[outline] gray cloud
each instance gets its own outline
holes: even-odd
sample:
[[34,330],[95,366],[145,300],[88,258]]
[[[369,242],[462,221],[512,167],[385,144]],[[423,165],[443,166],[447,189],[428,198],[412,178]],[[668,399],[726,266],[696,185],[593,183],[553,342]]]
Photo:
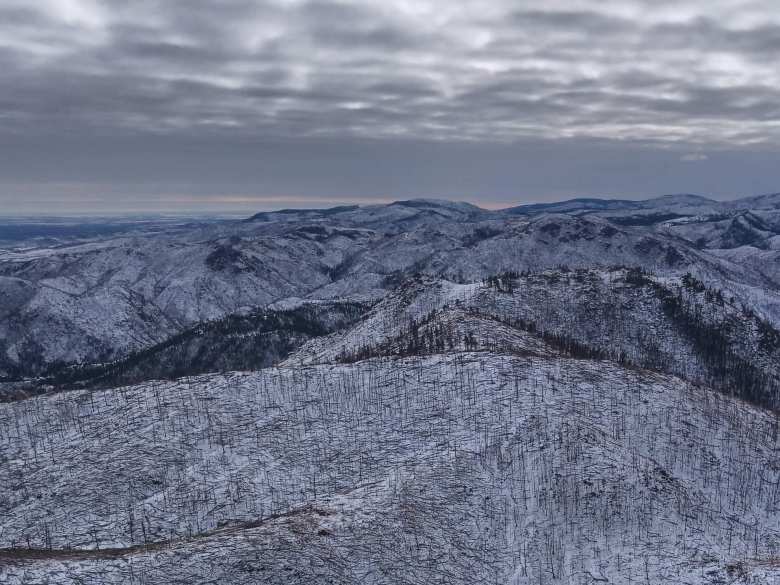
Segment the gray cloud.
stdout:
[[[541,135],[548,138],[575,135],[617,139],[643,137],[652,140],[740,141],[737,122],[746,140],[778,141],[778,129],[764,124],[779,117],[780,76],[775,65],[780,45],[780,24],[766,21],[773,7],[761,2],[682,3],[679,9],[653,2],[549,2],[545,11],[513,2],[480,3],[331,1],[128,2],[51,1],[0,6],[3,39],[0,56],[6,65],[2,125],[8,130],[41,132],[41,118],[61,127],[171,131],[192,128],[275,134],[397,136],[454,139],[515,139]],[[717,22],[740,7],[740,20],[730,28]]]
[[[134,2],[87,0],[4,1],[0,6],[0,63],[4,85],[0,97],[0,129],[10,149],[14,139],[57,145],[63,140],[113,140],[119,154],[123,138],[170,139],[170,144],[214,140],[214,144],[295,143],[302,152],[330,139],[343,145],[368,140],[402,141],[428,153],[434,144],[483,144],[487,154],[494,144],[538,144],[543,153],[549,144],[629,143],[660,151],[671,148],[675,161],[691,152],[745,148],[772,151],[780,145],[780,15],[773,0],[551,0],[544,3],[507,0],[447,2],[434,0],[227,0],[223,2],[151,0]],[[378,175],[372,192],[387,192],[394,184]],[[37,168],[33,161],[23,161],[22,168]],[[282,180],[277,187],[297,190]]]

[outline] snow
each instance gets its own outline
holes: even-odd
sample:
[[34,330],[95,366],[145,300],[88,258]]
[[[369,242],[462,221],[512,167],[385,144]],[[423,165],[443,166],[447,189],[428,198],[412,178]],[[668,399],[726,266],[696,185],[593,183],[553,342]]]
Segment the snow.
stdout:
[[354,364],[271,369],[255,373],[204,376],[171,383],[152,383],[101,392],[73,392],[0,406],[0,444],[6,461],[0,470],[1,545],[84,549],[141,546],[108,559],[96,554],[63,560],[56,551],[38,561],[12,560],[12,551],[0,552],[1,582],[115,583],[136,582],[200,582],[207,573],[218,583],[252,583],[261,567],[268,582],[288,582],[282,566],[295,566],[295,578],[309,582],[426,582],[585,583],[588,572],[614,582],[643,581],[648,570],[651,583],[710,583],[709,570],[723,574],[737,562],[759,583],[773,583],[780,538],[776,421],[766,413],[676,378],[584,360],[463,353],[423,358],[376,359]]
[[[430,199],[364,207],[268,213],[246,222],[222,222],[0,254],[0,371],[14,365],[114,358],[165,339],[185,327],[236,312],[281,309],[348,298],[372,303],[361,320],[334,334],[309,340],[277,366],[259,371],[201,375],[102,390],[73,390],[0,404],[0,584],[212,583],[592,585],[596,583],[769,585],[780,582],[780,428],[776,414],[732,397],[693,339],[662,305],[663,294],[679,299],[737,357],[771,381],[780,379],[779,350],[762,341],[761,317],[780,324],[780,273],[776,269],[774,197],[756,198],[751,225],[757,246],[722,247],[742,208],[683,194],[632,204],[591,205],[590,214],[492,212]],[[625,227],[608,219],[637,208],[691,214],[688,221]],[[723,300],[683,283],[687,271],[724,294]],[[483,278],[506,270],[532,272],[492,287]],[[605,359],[575,359],[560,339],[576,343]],[[653,272],[641,275],[615,265],[640,266]]]
[[[660,275],[679,276],[689,271],[713,286],[744,298],[767,318],[780,324],[780,275],[768,235],[766,248],[736,255],[698,246],[700,236],[714,245],[728,227],[728,221],[703,220],[692,225],[624,227],[609,222],[609,210],[588,215],[542,214],[529,218],[457,204],[427,200],[323,212],[309,211],[268,214],[268,221],[224,222],[165,230],[140,228],[133,234],[46,248],[7,252],[0,257],[0,300],[12,277],[32,292],[14,305],[13,316],[0,321],[0,337],[6,344],[0,351],[0,369],[31,363],[95,361],[116,358],[162,340],[193,324],[291,299],[345,299],[377,301],[400,280],[417,273],[442,277],[457,283],[474,282],[502,271],[543,270],[560,266],[578,267],[641,266]],[[653,210],[700,204],[707,210],[712,202],[681,196],[654,200]],[[773,226],[772,211],[758,209],[753,215]],[[761,289],[760,299],[750,289]],[[725,206],[720,215],[731,213]]]

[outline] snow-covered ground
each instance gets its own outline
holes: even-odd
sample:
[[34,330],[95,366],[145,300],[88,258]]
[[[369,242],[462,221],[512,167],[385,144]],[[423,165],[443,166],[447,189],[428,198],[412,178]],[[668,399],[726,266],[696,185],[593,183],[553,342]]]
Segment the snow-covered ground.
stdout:
[[[164,382],[146,379],[168,370],[152,350],[133,360],[132,387],[71,391],[38,384],[52,393],[0,404],[0,584],[420,584],[592,585],[597,584],[780,584],[780,420],[775,411],[780,385],[780,291],[774,241],[780,233],[775,195],[726,205],[686,194],[642,202],[585,200],[497,211],[427,199],[364,207],[261,213],[249,220],[107,236],[66,245],[4,251],[0,256],[0,378],[39,373],[58,361],[107,361],[164,340],[188,326],[243,340],[257,331],[203,323],[226,315],[315,306],[334,327],[300,337],[260,371],[197,375]],[[337,327],[332,299],[367,302]],[[208,372],[209,352],[173,344],[160,346],[183,354]]]
[[477,583],[646,583],[730,583],[743,572],[755,583],[773,583],[780,578],[780,475],[777,420],[767,413],[679,379],[598,361],[467,353],[442,356],[373,359],[353,364],[270,369],[255,373],[218,375],[97,392],[72,392],[0,406],[0,543],[8,549],[52,548],[48,551],[0,551],[0,580],[4,583]]
[[[412,353],[469,349],[465,342],[467,337],[476,349],[549,356],[551,343],[558,346],[570,340],[598,356],[678,375],[692,381],[713,385],[729,393],[733,381],[723,371],[745,366],[766,379],[767,394],[776,396],[770,403],[780,405],[780,338],[768,339],[762,320],[735,299],[685,283],[681,278],[644,275],[626,269],[565,271],[555,270],[503,279],[500,288],[486,283],[462,285],[431,277],[414,278],[385,296],[364,318],[345,330],[308,341],[283,362],[287,366],[328,362],[380,354],[407,354],[411,338],[417,340]],[[681,308],[677,315],[664,304],[670,300]]]
[[[689,271],[710,284],[742,299],[761,314],[780,324],[780,271],[772,243],[780,232],[780,212],[771,209],[772,199],[756,200],[748,218],[743,210],[721,205],[711,220],[704,214],[698,222],[634,224],[621,214],[643,212],[664,216],[712,209],[713,201],[685,196],[585,212],[576,204],[539,209],[534,212],[489,211],[462,204],[424,200],[332,210],[260,214],[250,221],[227,221],[103,237],[90,241],[5,252],[0,255],[0,375],[36,374],[55,362],[105,361],[159,342],[194,323],[297,298],[375,300],[405,278],[417,272],[471,283],[502,271],[542,270],[565,265],[572,267],[640,266],[662,275],[681,275]],[[732,246],[725,253],[718,246]]]

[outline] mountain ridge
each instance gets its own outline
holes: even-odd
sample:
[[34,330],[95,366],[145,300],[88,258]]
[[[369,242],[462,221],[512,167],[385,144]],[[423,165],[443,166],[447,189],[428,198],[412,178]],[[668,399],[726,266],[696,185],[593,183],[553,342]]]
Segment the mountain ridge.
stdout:
[[360,585],[423,584],[592,585],[602,583],[774,585],[780,578],[780,234],[771,196],[746,209],[715,209],[708,201],[678,195],[643,208],[513,214],[430,200],[320,211],[284,211],[251,219],[4,249],[0,255],[0,389],[8,401],[0,403],[0,581],[9,585],[163,583]]
[[680,207],[656,206],[639,216],[635,207],[622,216],[614,209],[586,214],[545,212],[528,216],[481,210],[468,204],[419,200],[385,205],[333,208],[325,213],[306,210],[266,216],[262,221],[235,221],[179,228],[170,232],[141,232],[58,246],[4,251],[0,256],[0,376],[10,376],[24,363],[22,375],[37,375],[53,363],[111,361],[154,344],[197,323],[241,311],[255,310],[291,298],[377,300],[394,284],[418,272],[471,283],[503,271],[541,270],[558,266],[582,267],[619,265],[634,266],[675,277],[690,272],[705,283],[742,299],[775,325],[780,324],[780,211],[756,209],[682,216]]

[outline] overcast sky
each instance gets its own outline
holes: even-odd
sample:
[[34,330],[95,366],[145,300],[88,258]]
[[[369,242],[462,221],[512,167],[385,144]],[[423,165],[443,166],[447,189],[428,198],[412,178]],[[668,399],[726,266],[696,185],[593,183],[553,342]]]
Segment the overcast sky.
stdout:
[[583,196],[640,197],[690,191],[719,198],[780,191],[780,6],[776,0],[517,0],[261,0],[183,1],[0,0],[0,212],[234,211],[427,197],[462,199],[489,207]]

